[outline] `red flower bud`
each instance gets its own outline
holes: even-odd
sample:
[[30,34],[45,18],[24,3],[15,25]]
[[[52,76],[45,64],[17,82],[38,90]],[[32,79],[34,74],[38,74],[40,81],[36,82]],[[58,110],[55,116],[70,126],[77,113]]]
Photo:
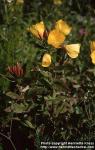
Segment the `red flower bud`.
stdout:
[[23,69],[20,63],[18,63],[14,66],[8,66],[8,72],[12,75],[16,76],[17,77],[22,77],[24,73]]

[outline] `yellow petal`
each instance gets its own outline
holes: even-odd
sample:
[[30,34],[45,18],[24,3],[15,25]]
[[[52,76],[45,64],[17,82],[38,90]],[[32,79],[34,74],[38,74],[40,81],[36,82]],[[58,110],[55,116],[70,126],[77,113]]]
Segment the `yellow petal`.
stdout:
[[42,66],[45,67],[49,67],[51,63],[51,55],[47,53],[45,53],[42,59]]
[[91,55],[90,56],[93,64],[95,64],[95,41],[91,41],[90,44]]
[[65,48],[68,55],[72,58],[76,58],[78,55],[80,51],[80,44],[70,44],[68,45],[64,45]]
[[92,50],[90,57],[91,55],[92,63],[95,64],[95,50],[93,52]]
[[61,5],[62,4],[62,0],[53,0],[54,4],[57,5]]
[[61,19],[60,20],[56,22],[55,28],[57,29],[64,34],[67,35],[70,33],[72,28],[64,21]]
[[44,37],[45,27],[43,21],[41,21],[41,22],[31,26],[32,27],[28,28],[28,31],[32,33],[32,34],[38,38],[44,39],[42,38],[44,38],[43,35]]
[[48,44],[49,44],[56,48],[60,48],[65,39],[65,37],[59,30],[53,29],[55,30],[50,31],[48,38]]
[[90,44],[90,48],[91,52],[95,51],[95,41],[91,41]]

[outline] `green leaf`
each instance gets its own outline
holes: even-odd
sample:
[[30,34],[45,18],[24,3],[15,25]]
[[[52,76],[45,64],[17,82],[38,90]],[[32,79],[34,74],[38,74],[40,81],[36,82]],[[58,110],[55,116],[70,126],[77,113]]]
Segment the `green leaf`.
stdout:
[[4,150],[3,147],[3,146],[0,142],[0,150]]
[[18,104],[16,103],[10,106],[5,109],[5,112],[11,112],[18,113],[22,113],[26,111],[27,111],[28,107],[29,107],[27,103],[23,104],[23,103]]
[[27,110],[28,104],[24,104],[22,103],[20,104],[14,104],[13,106],[15,114],[16,113],[21,113]]
[[35,129],[35,127],[30,121],[26,120],[23,122],[22,122],[25,126],[30,128]]
[[75,113],[77,114],[81,114],[82,112],[79,107],[76,106],[75,109]]
[[19,95],[13,92],[10,91],[6,93],[6,97],[7,96],[15,100],[17,99],[18,100],[24,99],[23,95]]
[[95,77],[95,68],[90,68],[92,69],[88,69],[87,71],[94,74]]
[[46,71],[42,71],[41,74],[46,78],[52,78],[52,74],[50,72]]
[[48,90],[44,87],[39,87],[35,86],[35,87],[30,88],[28,94],[29,95],[33,94],[34,93],[36,94],[34,95],[39,95],[48,94]]

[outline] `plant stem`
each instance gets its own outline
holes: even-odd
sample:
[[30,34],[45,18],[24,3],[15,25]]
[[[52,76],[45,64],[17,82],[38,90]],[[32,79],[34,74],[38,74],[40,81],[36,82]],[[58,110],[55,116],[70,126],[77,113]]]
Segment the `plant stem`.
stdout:
[[16,150],[16,148],[14,144],[11,139],[12,138],[10,138],[2,133],[0,131],[0,135],[7,139],[9,141],[10,141],[11,144],[14,150]]

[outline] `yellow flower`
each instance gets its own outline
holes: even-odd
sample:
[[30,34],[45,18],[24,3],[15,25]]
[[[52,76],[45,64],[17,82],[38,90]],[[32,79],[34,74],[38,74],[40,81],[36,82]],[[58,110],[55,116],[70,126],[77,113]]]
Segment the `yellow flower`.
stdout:
[[41,22],[34,25],[33,25],[27,29],[28,31],[32,33],[32,34],[38,38],[43,39],[44,37],[45,27],[43,21],[41,21]]
[[57,21],[55,27],[55,28],[61,32],[65,35],[68,35],[71,31],[72,28],[64,21],[61,19]]
[[24,0],[16,0],[16,3],[19,4],[21,3],[22,5],[24,2]]
[[47,53],[46,52],[43,56],[42,61],[42,66],[45,67],[49,67],[51,63],[51,55]]
[[51,31],[50,32],[48,38],[48,44],[49,44],[56,48],[60,48],[65,39],[65,38],[64,34],[59,31],[60,30],[55,29]]
[[79,51],[80,53],[80,44],[71,44],[67,45],[64,45],[64,47],[67,53],[71,58],[75,58],[78,57]]
[[62,0],[53,0],[54,4],[57,5],[61,5],[62,4]]
[[93,64],[95,64],[95,41],[91,41],[90,44],[91,55],[90,56]]

